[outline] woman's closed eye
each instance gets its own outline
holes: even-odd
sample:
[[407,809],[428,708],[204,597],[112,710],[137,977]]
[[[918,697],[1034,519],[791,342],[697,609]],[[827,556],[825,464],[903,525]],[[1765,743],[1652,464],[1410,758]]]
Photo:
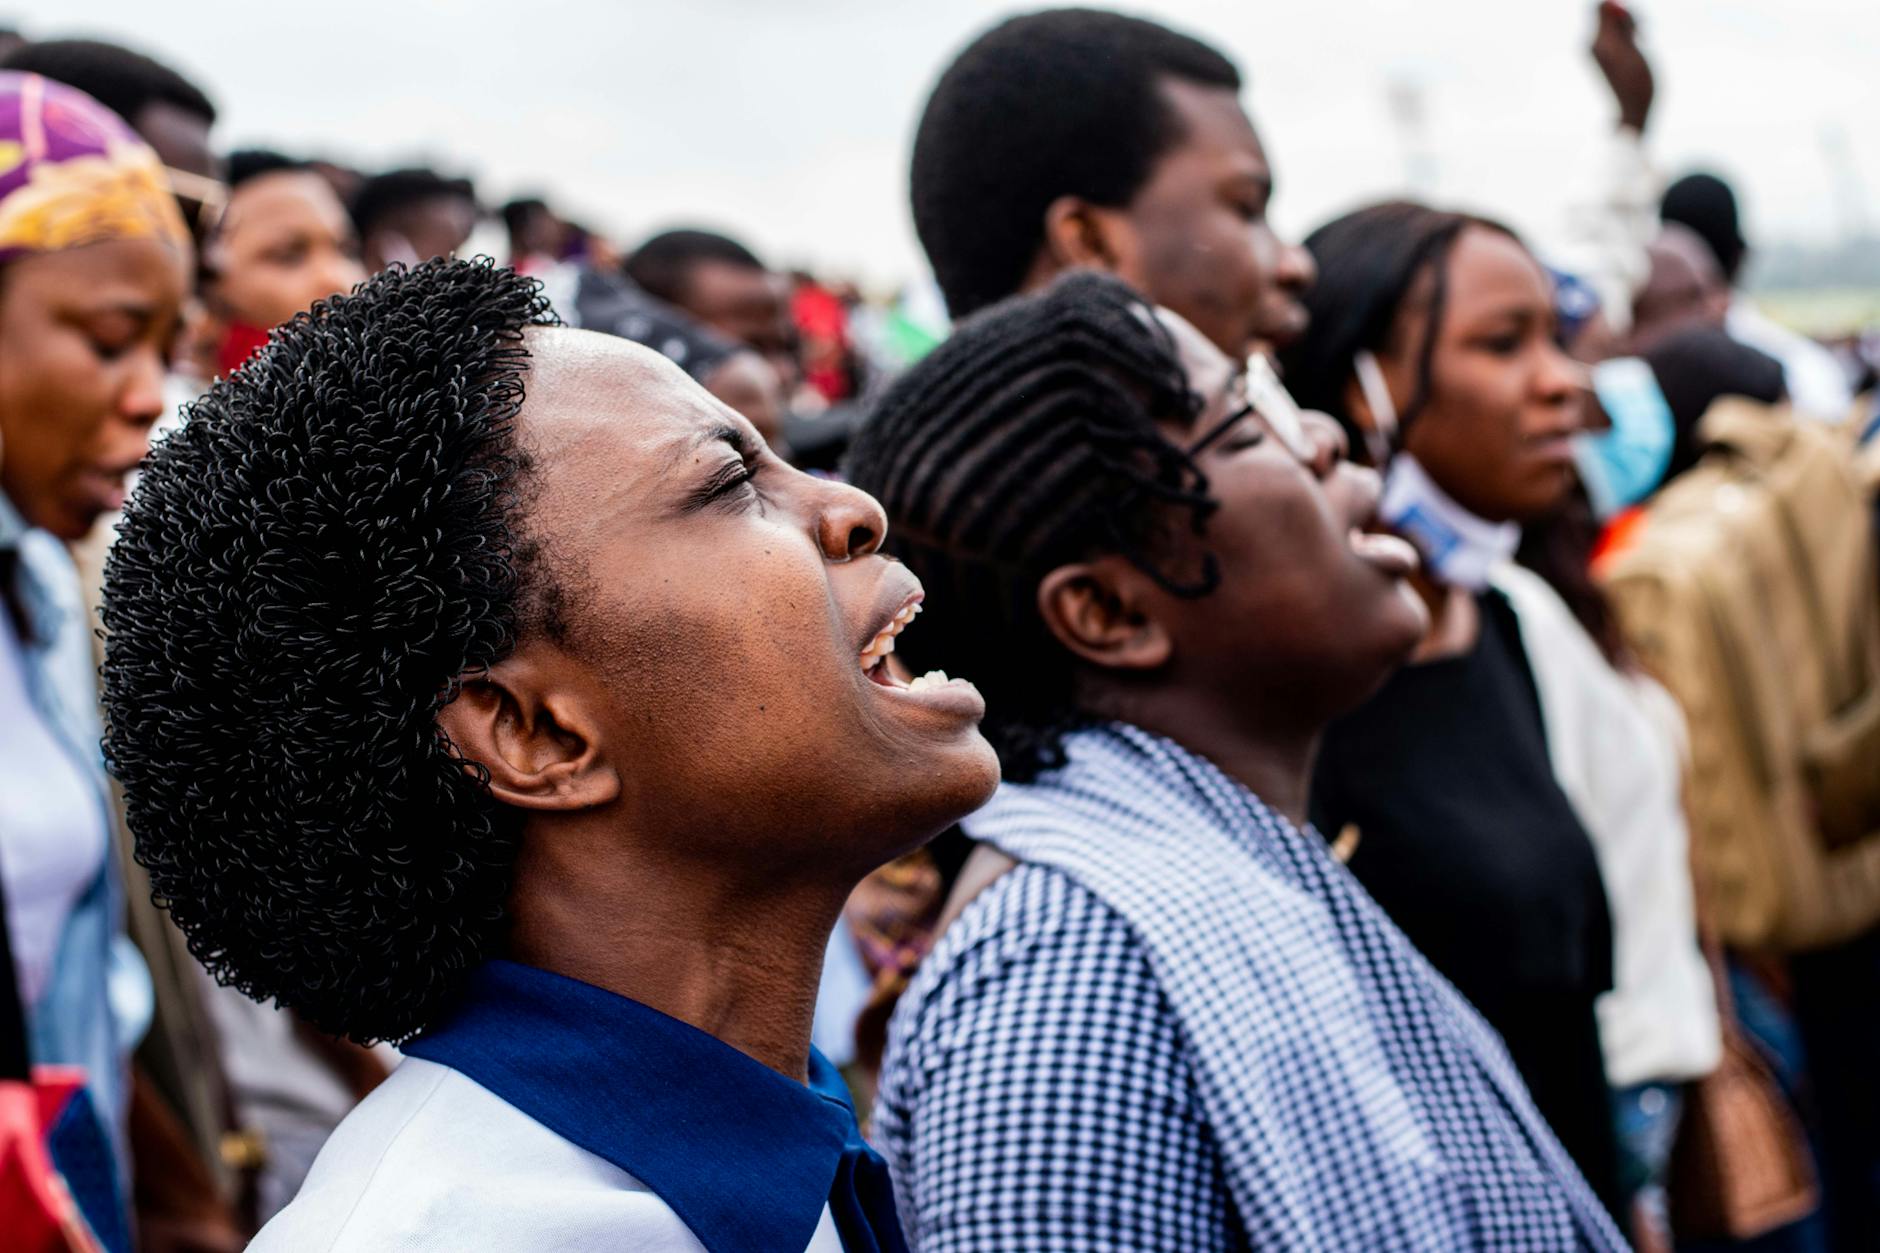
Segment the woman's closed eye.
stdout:
[[1249,405],[1244,405],[1223,419],[1189,446],[1188,453],[1191,457],[1210,447],[1218,447],[1221,452],[1236,452],[1253,448],[1265,442],[1266,432],[1262,424],[1257,420],[1255,410]]
[[738,505],[756,499],[761,507],[761,495],[754,484],[760,468],[756,458],[725,461],[691,494],[686,503],[686,512],[694,512],[717,505]]

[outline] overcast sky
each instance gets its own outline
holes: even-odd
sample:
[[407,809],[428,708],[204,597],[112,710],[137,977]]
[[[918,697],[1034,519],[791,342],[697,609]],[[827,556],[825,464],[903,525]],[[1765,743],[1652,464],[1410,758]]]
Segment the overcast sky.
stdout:
[[[421,159],[474,175],[487,201],[539,190],[628,243],[661,226],[696,222],[732,229],[779,263],[810,263],[890,283],[921,265],[906,206],[906,161],[916,113],[939,70],[966,40],[1002,15],[1037,6],[977,0],[692,0],[655,4],[631,0],[302,0],[62,0],[12,13],[27,35],[98,34],[142,47],[199,79],[223,110],[217,138],[226,146],[263,143],[372,164]],[[1147,0],[1126,7],[1206,37],[1238,61],[1249,80],[1247,99],[1279,174],[1276,221],[1296,234],[1363,200],[1404,189],[1410,164],[1391,104],[1394,85],[1420,91],[1436,198],[1492,211],[1544,240],[1559,235],[1573,191],[1595,176],[1598,140],[1614,113],[1586,51],[1593,5],[1583,0],[1324,0],[1292,5],[1249,0]],[[1880,5],[1870,0],[1637,0],[1660,85],[1651,146],[1670,173],[1707,163],[1737,178],[1754,236],[1825,241],[1880,218],[1866,198],[1880,191]]]

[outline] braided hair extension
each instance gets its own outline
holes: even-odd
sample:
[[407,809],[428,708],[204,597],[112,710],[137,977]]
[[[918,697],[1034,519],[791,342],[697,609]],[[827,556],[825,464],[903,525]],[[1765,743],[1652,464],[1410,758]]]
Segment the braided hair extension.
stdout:
[[1159,564],[1172,517],[1199,534],[1217,504],[1193,459],[1158,432],[1157,421],[1191,424],[1201,411],[1166,329],[1148,315],[1143,299],[1115,278],[1086,272],[1070,274],[1039,294],[1008,299],[961,324],[952,337],[890,387],[851,447],[846,468],[852,482],[878,497],[891,520],[887,544],[933,591],[919,628],[901,639],[900,650],[914,666],[957,670],[980,686],[989,707],[983,730],[998,752],[1007,778],[1019,782],[1059,763],[1062,734],[1089,719],[1077,706],[1073,658],[1051,635],[1036,606],[1042,576],[1061,565],[1104,553],[1120,553],[1175,595],[1206,596],[1219,580],[1212,555],[1203,555],[1199,577],[1183,580]]
[[427,1026],[459,979],[497,943],[519,830],[513,813],[489,798],[487,773],[468,768],[434,721],[462,677],[505,657],[551,584],[519,533],[529,462],[513,438],[528,359],[523,329],[553,320],[538,285],[488,262],[436,261],[388,270],[276,330],[266,348],[192,405],[185,425],[153,450],[106,565],[104,691],[107,763],[123,787],[137,857],[197,958],[220,979],[259,999],[276,998],[319,1028],[363,1042],[406,1039]]

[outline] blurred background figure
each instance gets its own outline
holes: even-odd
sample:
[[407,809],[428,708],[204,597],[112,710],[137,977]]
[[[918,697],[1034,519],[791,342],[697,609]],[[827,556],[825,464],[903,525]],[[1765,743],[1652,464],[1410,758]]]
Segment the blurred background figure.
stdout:
[[202,380],[222,375],[239,366],[267,337],[267,330],[326,296],[345,291],[364,278],[357,235],[347,211],[326,179],[305,162],[261,149],[233,153],[228,162],[228,203],[220,221],[204,245],[202,297],[208,320],[197,341],[213,351]]
[[350,209],[366,272],[375,272],[396,261],[411,266],[434,257],[454,257],[474,231],[480,214],[472,182],[463,178],[448,178],[429,168],[411,167],[392,170],[366,178],[350,198]]
[[1646,351],[1668,335],[1693,327],[1724,327],[1730,303],[1729,287],[1715,257],[1703,239],[1687,227],[1668,222],[1646,248],[1648,275],[1631,302],[1631,328],[1626,342],[1634,353]]
[[534,197],[513,199],[503,205],[500,212],[508,239],[508,263],[520,273],[538,275],[560,261],[571,235],[568,225],[558,217],[544,200]]
[[91,629],[82,581],[65,546],[84,539],[98,518],[122,506],[126,477],[145,455],[152,426],[163,411],[165,363],[188,290],[194,250],[157,156],[124,122],[88,96],[35,74],[0,71],[0,147],[12,155],[0,175],[0,886],[5,902],[9,996],[16,988],[30,1061],[81,1066],[116,1197],[87,1195],[89,1221],[111,1249],[128,1249],[134,1177],[132,1155],[134,1094],[129,1057],[152,1020],[150,974],[124,933],[123,879],[114,850],[118,842],[102,759]]
[[[1839,422],[1847,417],[1853,400],[1846,375],[1831,353],[1814,342],[1769,320],[1738,294],[1728,303],[1727,328],[1734,337],[1782,362],[1787,390],[1797,410],[1821,420]],[[1741,280],[1750,251],[1739,222],[1737,198],[1731,185],[1715,174],[1699,172],[1680,178],[1665,190],[1661,211],[1666,223],[1681,224],[1708,244],[1725,283],[1734,290]]]
[[734,342],[750,347],[771,362],[788,390],[796,381],[791,324],[783,277],[770,271],[754,253],[734,239],[709,231],[689,228],[664,231],[647,239],[623,263],[625,274],[643,290]]
[[24,43],[0,57],[0,68],[36,73],[86,92],[126,121],[159,156],[186,218],[199,237],[220,210],[223,161],[211,143],[218,112],[204,92],[177,71],[141,53],[116,44],[90,39],[61,39]]

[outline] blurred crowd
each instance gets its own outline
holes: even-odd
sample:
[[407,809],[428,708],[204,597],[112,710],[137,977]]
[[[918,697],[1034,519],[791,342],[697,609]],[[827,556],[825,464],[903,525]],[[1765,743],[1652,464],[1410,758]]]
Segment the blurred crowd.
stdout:
[[[133,606],[184,565],[244,584],[216,546],[113,555],[142,465],[247,377],[276,406],[374,404],[324,373],[345,345],[299,343],[312,311],[390,270],[432,283],[481,231],[507,237],[497,265],[533,281],[558,322],[646,347],[743,419],[782,462],[880,501],[891,551],[933,597],[907,640],[863,655],[881,683],[975,681],[1005,782],[993,800],[863,878],[819,950],[813,1031],[891,1172],[901,1230],[867,1246],[838,1213],[841,1248],[1596,1248],[1856,1251],[1880,1234],[1880,451],[1873,332],[1824,345],[1764,317],[1742,286],[1754,256],[1734,186],[1715,174],[1660,169],[1650,139],[1656,73],[1631,14],[1601,3],[1590,48],[1615,108],[1601,182],[1560,187],[1576,236],[1543,250],[1490,217],[1400,199],[1359,208],[1289,242],[1266,222],[1277,177],[1240,99],[1241,71],[1201,38],[1095,10],[1056,10],[1003,22],[945,63],[917,128],[910,201],[935,282],[871,301],[849,280],[775,268],[741,240],[686,224],[625,244],[571,219],[546,196],[489,204],[456,169],[364,170],[314,155],[221,148],[214,93],[142,51],[94,40],[8,35],[0,70],[0,1077],[58,1113],[0,1127],[1,1181],[57,1170],[71,1211],[54,1248],[239,1249],[286,1209],[272,1248],[460,1247],[321,1240],[319,1200],[295,1202],[334,1130],[399,1068],[407,1031],[310,1010],[213,928],[216,900],[344,879],[317,848],[192,880],[188,809],[232,784],[209,775],[148,782],[164,747],[191,761],[184,674],[267,670],[276,661],[233,626],[226,654],[165,616],[166,680],[105,658]],[[485,384],[364,323],[360,342],[440,395]],[[255,745],[312,776],[286,714]],[[284,499],[314,474],[256,440]],[[37,1137],[53,1165],[16,1155]]]

